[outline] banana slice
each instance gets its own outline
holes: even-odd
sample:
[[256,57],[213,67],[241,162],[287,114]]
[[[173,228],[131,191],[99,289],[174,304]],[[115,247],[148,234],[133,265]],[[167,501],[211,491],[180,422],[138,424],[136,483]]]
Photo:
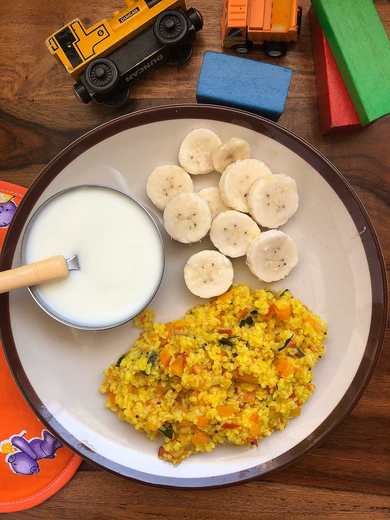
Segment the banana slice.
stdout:
[[191,178],[185,170],[176,165],[166,165],[156,167],[150,175],[147,181],[146,188],[147,195],[158,209],[163,210],[169,200],[170,200],[179,193],[188,193],[193,192],[193,183]]
[[220,139],[212,130],[201,128],[199,129],[195,129],[186,136],[180,146],[178,158],[180,165],[188,172],[193,175],[206,174],[214,171],[214,167],[212,159],[212,153],[222,144]]
[[296,182],[290,177],[280,174],[275,175],[263,178],[255,182],[250,189],[248,196],[248,204],[250,213],[255,220],[262,226],[270,228],[276,228],[284,224],[294,215],[298,208],[299,200]]
[[231,138],[230,140],[223,144],[218,148],[214,152],[212,157],[215,170],[221,173],[225,170],[228,165],[238,160],[246,159],[250,157],[250,146],[245,140],[238,138]]
[[171,199],[167,204],[163,215],[164,225],[167,232],[173,239],[183,243],[190,243],[197,242],[207,235],[211,224],[211,213],[207,202],[195,193],[182,193]]
[[251,217],[235,210],[228,210],[216,216],[211,225],[210,238],[214,245],[221,253],[234,258],[242,256],[246,254],[249,244],[260,235],[261,231]]
[[226,205],[236,210],[244,212],[248,212],[247,196],[250,188],[255,181],[264,177],[273,175],[271,171],[266,164],[261,161],[254,159],[243,159],[235,162],[229,165],[222,174],[219,185],[221,195],[222,199]]
[[199,191],[197,194],[207,201],[210,209],[212,218],[214,218],[220,213],[228,210],[228,207],[225,206],[221,198],[220,193],[218,187],[208,187]]
[[202,298],[209,298],[220,295],[227,291],[230,287],[233,281],[233,267],[231,262],[227,257],[216,251],[212,250],[205,250],[192,255],[187,262],[184,269],[184,276],[185,282],[189,290],[194,294]]
[[249,245],[247,253],[247,264],[252,273],[264,282],[274,282],[285,278],[297,264],[298,260],[298,254],[296,244],[288,235],[281,231],[277,230],[270,230],[262,233]]

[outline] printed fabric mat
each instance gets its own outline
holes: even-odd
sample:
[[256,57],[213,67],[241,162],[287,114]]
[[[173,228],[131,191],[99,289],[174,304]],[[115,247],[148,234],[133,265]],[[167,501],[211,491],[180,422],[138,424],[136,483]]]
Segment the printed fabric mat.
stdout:
[[[33,507],[41,503],[50,497],[65,485],[73,476],[77,470],[82,460],[60,441],[41,423],[27,403],[15,382],[8,366],[1,344],[0,345],[0,503],[0,513],[19,511]],[[9,225],[23,196],[27,190],[20,186],[0,181],[0,247],[2,246]]]

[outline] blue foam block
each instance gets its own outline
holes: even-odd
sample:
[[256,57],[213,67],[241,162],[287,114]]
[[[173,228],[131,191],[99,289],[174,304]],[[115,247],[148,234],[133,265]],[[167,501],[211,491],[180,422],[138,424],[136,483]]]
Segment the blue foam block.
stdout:
[[196,97],[198,102],[203,103],[227,105],[258,113],[277,121],[284,110],[292,75],[291,69],[245,58],[233,56],[217,52],[207,51],[204,55],[197,87]]

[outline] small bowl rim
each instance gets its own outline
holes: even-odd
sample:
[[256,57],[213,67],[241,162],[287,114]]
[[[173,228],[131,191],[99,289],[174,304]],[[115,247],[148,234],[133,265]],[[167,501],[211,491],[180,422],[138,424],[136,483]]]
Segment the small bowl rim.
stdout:
[[120,132],[152,123],[180,119],[210,120],[244,127],[266,136],[285,146],[309,163],[324,180],[335,190],[360,233],[370,272],[372,295],[372,317],[365,351],[355,376],[342,398],[333,410],[313,432],[298,444],[274,459],[265,463],[255,465],[245,470],[217,476],[193,478],[167,477],[133,469],[116,463],[94,451],[67,431],[47,409],[34,390],[24,370],[15,345],[10,318],[9,293],[0,295],[0,324],[6,356],[16,381],[25,397],[42,421],[76,452],[88,461],[117,475],[154,485],[179,488],[206,488],[226,486],[251,480],[289,465],[316,445],[345,418],[358,401],[372,374],[382,350],[387,318],[387,283],[384,259],[376,233],[365,208],[348,181],[334,165],[315,147],[289,130],[261,116],[238,109],[216,105],[188,104],[173,104],[148,108],[120,116],[100,125],[84,134],[67,146],[52,159],[33,183],[17,210],[4,244],[0,261],[0,269],[9,269],[12,263],[16,246],[29,213],[44,190],[67,165],[91,147]]
[[138,310],[122,320],[101,326],[90,326],[78,324],[66,319],[49,308],[39,295],[37,289],[33,286],[27,287],[30,294],[36,303],[45,313],[58,322],[73,329],[89,331],[98,331],[109,330],[123,325],[129,322],[142,312],[152,301],[160,288],[165,272],[166,262],[165,247],[159,224],[156,217],[141,203],[136,199],[130,195],[125,193],[120,190],[107,186],[95,184],[82,184],[69,187],[59,191],[49,197],[32,213],[25,226],[21,241],[20,258],[22,264],[26,264],[26,249],[29,232],[36,219],[39,215],[51,202],[67,193],[81,189],[85,189],[96,188],[114,192],[126,198],[140,208],[149,218],[156,230],[160,245],[161,251],[161,270],[158,282],[150,296]]

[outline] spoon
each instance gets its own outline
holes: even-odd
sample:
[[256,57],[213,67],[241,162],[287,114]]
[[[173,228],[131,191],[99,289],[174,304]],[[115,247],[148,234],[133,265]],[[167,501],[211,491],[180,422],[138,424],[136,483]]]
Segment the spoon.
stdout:
[[66,259],[63,255],[55,256],[39,261],[1,272],[0,273],[0,294],[4,293],[17,288],[33,286],[46,282],[65,278],[69,275],[69,271],[80,269],[78,256],[74,255]]

